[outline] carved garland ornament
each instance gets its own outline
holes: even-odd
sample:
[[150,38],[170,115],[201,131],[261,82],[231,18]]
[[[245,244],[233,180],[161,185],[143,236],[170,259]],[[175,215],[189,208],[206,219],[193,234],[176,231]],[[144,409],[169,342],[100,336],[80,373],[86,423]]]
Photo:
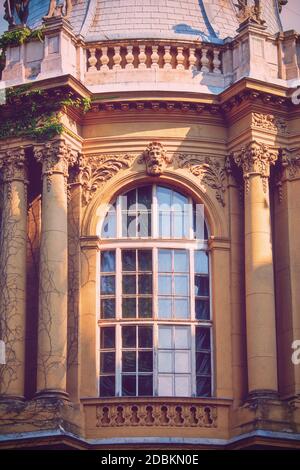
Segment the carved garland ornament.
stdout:
[[246,147],[242,147],[239,151],[233,153],[232,156],[238,167],[242,168],[245,184],[246,193],[248,193],[250,188],[249,183],[249,178],[251,174],[257,174],[261,176],[263,184],[263,189],[266,194],[267,190],[267,186],[270,173],[270,166],[275,164],[275,163],[278,158],[278,149],[277,149],[256,141],[251,141]]
[[80,155],[78,159],[79,178],[83,189],[83,204],[86,205],[89,203],[100,186],[111,178],[121,170],[128,168],[132,165],[135,156],[126,154],[124,155],[96,155],[86,156]]
[[258,128],[283,134],[287,134],[287,123],[283,118],[277,117],[273,115],[267,114],[267,115],[259,113],[253,113],[252,116],[252,126]]
[[200,182],[206,184],[210,187],[216,191],[216,198],[220,204],[224,207],[225,205],[225,197],[227,176],[226,171],[225,165],[221,163],[218,158],[204,157],[202,158],[197,155],[180,154],[177,155],[178,163],[179,168],[187,169],[195,176],[199,178]]
[[1,179],[3,183],[7,183],[7,196],[9,200],[11,197],[12,191],[11,184],[13,180],[20,180],[27,184],[28,182],[26,178],[26,167],[25,150],[22,146],[17,148],[7,150],[3,152],[0,152],[0,165]]
[[96,427],[109,427],[148,426],[188,427],[204,427],[213,428],[217,427],[217,408],[213,406],[176,404],[151,404],[147,403],[127,404],[114,404],[108,403],[96,407]]

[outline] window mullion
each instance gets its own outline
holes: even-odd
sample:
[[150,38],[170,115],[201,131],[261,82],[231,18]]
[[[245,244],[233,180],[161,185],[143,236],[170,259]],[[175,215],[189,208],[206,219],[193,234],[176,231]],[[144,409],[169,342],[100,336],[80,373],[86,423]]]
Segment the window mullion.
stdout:
[[158,315],[158,250],[157,248],[153,248],[152,253],[152,260],[153,280],[152,278],[153,286],[152,304],[153,306],[153,319],[157,321]]
[[122,365],[121,367],[122,359],[122,338],[121,325],[117,323],[116,328],[116,348],[115,352],[116,356],[116,375],[115,379],[116,383],[116,396],[121,396],[122,392],[121,385],[121,379]]
[[158,396],[158,324],[154,322],[153,329],[153,394],[154,396]]
[[192,324],[190,334],[191,332],[191,352],[190,350],[191,358],[191,388],[192,396],[196,396],[196,329],[194,324]]
[[152,205],[151,226],[152,236],[154,239],[158,238],[159,234],[158,235],[159,217],[158,209],[157,196],[156,185],[152,185]]
[[119,197],[117,198],[116,211],[116,224],[117,228],[116,233],[118,239],[121,238],[122,238],[122,218],[121,201],[121,197]]
[[195,293],[194,284],[195,270],[194,255],[194,251],[195,250],[191,249],[189,250],[190,262],[190,305],[191,321],[195,320]]

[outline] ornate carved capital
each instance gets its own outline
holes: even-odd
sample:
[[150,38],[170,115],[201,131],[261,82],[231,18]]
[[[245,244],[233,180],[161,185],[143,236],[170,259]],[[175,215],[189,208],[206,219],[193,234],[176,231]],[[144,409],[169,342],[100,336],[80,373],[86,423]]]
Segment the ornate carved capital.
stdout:
[[269,114],[256,113],[252,113],[252,127],[257,128],[282,134],[287,134],[288,130],[287,123],[283,118]]
[[94,195],[102,184],[110,179],[121,170],[128,168],[131,166],[136,156],[127,154],[123,155],[119,155],[90,155],[89,156],[79,155],[77,162],[78,168],[78,173],[79,181],[82,185],[83,191],[83,204],[86,205],[91,201]]
[[198,155],[178,154],[177,156],[179,168],[187,168],[194,176],[199,177],[200,183],[206,184],[216,191],[216,198],[220,204],[224,207],[225,205],[226,180],[227,160],[223,163],[218,157],[214,158],[210,157],[202,157]]
[[77,158],[78,152],[72,150],[71,146],[66,144],[64,140],[58,140],[56,141],[47,143],[42,145],[38,145],[34,147],[34,155],[37,161],[42,164],[42,173],[47,179],[48,190],[51,190],[52,176],[55,173],[62,173],[66,181],[67,180],[69,171],[69,167],[73,166],[77,162]]
[[278,158],[279,151],[277,149],[256,141],[251,141],[246,147],[242,147],[239,151],[233,152],[232,156],[237,166],[242,168],[243,174],[246,184],[246,190],[248,193],[249,187],[249,179],[251,175],[260,175],[263,181],[264,193],[267,189],[267,182],[270,175],[270,168],[272,164],[273,166]]
[[280,156],[279,160],[280,164],[277,169],[275,176],[275,182],[278,189],[279,198],[279,202],[282,202],[283,196],[283,190],[282,185],[285,180],[292,180],[300,177],[300,148],[283,148],[279,150]]
[[26,162],[25,151],[24,147],[21,146],[19,147],[3,151],[0,152],[0,177],[2,182],[8,184],[8,196],[10,199],[11,193],[11,185],[12,181],[17,180],[22,181],[27,185],[27,175]]
[[164,171],[167,165],[172,162],[172,157],[167,155],[166,151],[161,143],[156,141],[152,141],[154,142],[150,142],[143,154],[139,162],[140,163],[144,162],[146,164],[147,174],[150,176],[160,176]]

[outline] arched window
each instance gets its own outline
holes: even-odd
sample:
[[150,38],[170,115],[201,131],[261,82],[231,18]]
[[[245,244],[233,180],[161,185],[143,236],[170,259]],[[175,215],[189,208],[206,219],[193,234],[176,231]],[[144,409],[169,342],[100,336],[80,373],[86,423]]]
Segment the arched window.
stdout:
[[188,197],[168,187],[157,185],[149,185],[136,188],[118,197],[110,207],[103,222],[101,231],[99,321],[100,333],[100,373],[99,388],[101,397],[124,396],[210,396],[212,392],[212,339],[209,270],[209,258],[207,250],[207,230],[201,205],[197,205]]

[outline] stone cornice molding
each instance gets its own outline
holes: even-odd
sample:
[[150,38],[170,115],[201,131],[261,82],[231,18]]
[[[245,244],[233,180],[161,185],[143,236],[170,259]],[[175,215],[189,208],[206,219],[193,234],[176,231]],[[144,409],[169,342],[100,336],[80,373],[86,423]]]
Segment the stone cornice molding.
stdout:
[[52,181],[52,174],[62,174],[67,182],[69,171],[69,167],[74,166],[77,161],[78,156],[78,152],[73,150],[70,145],[66,144],[64,140],[60,139],[52,142],[48,142],[44,144],[34,146],[34,154],[35,158],[38,162],[42,164],[42,175],[47,177],[47,182],[48,190],[50,190]]
[[8,191],[7,195],[9,199],[11,196],[11,183],[14,181],[20,181],[24,183],[24,184],[28,184],[27,177],[27,170],[25,150],[23,146],[18,147],[14,148],[3,151],[0,151],[0,178],[2,182],[8,184]]
[[244,178],[246,185],[246,192],[249,192],[249,178],[253,175],[259,175],[262,179],[265,193],[267,189],[267,183],[270,176],[270,171],[271,165],[275,165],[279,155],[279,150],[275,148],[254,140],[239,150],[232,153],[232,156],[236,165],[242,169]]

